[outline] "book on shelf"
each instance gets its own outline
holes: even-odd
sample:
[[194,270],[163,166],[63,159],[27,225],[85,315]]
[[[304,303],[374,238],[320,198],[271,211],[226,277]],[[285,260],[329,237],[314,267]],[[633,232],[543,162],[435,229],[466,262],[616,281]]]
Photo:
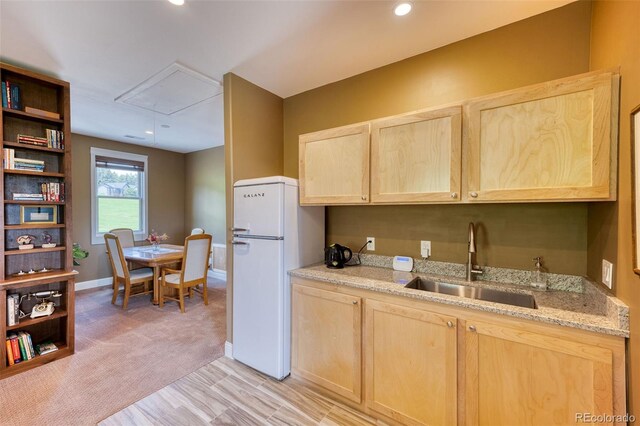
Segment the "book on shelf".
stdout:
[[7,325],[12,326],[18,324],[19,320],[19,294],[11,294],[7,296]]
[[9,366],[14,365],[15,361],[14,360],[11,342],[9,338],[7,338],[6,341],[6,349],[8,361],[8,364]]
[[46,129],[46,137],[42,137],[29,135],[19,134],[17,135],[17,139],[18,143],[27,144],[43,147],[59,149],[64,149],[64,132],[59,130],[51,129]]
[[12,333],[6,338],[10,339],[11,344],[12,348],[12,354],[14,359],[14,363],[18,363],[22,361],[20,350],[18,342],[18,338],[16,334]]
[[22,109],[22,103],[21,92],[20,88],[17,84],[11,83],[8,81],[1,81],[2,91],[2,107],[11,109],[20,110]]
[[58,350],[57,346],[53,343],[51,342],[47,342],[37,345],[36,344],[36,349],[39,355],[44,355]]
[[11,198],[15,201],[43,201],[45,200],[45,196],[41,193],[40,194],[14,193]]
[[4,148],[3,151],[3,169],[11,169],[13,166],[14,156],[15,150],[10,148]]
[[44,117],[48,118],[59,119],[60,119],[60,114],[57,113],[44,110],[27,106],[25,106],[25,112]]

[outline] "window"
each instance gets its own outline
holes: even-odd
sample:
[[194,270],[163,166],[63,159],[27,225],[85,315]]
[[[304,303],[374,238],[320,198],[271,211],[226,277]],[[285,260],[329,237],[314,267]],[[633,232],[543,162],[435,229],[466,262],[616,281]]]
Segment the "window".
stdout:
[[133,228],[135,240],[142,240],[147,237],[147,181],[146,177],[148,172],[147,156],[96,148],[91,148],[91,158],[92,170],[91,174],[92,188],[91,210],[92,216],[91,224],[92,228],[92,244],[104,244],[103,234],[115,228]]

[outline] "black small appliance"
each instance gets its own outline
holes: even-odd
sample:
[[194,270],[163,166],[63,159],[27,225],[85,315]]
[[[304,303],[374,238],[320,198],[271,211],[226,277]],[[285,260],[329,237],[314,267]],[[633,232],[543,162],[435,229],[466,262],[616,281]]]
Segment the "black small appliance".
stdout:
[[348,247],[337,244],[333,244],[325,248],[325,263],[328,268],[337,269],[343,268],[346,263],[352,258],[352,251]]

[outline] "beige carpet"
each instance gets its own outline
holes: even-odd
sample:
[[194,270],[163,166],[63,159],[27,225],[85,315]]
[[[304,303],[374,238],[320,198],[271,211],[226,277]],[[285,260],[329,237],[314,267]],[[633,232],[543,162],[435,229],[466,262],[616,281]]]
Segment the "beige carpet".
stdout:
[[185,304],[186,313],[181,315],[176,303],[171,302],[162,309],[151,305],[147,296],[131,298],[126,312],[110,303],[111,290],[91,290],[76,294],[76,354],[21,374],[0,381],[0,424],[23,425],[94,425],[101,420],[221,356],[225,339],[225,303],[226,293],[223,281],[209,280],[209,305],[205,306],[199,294]]

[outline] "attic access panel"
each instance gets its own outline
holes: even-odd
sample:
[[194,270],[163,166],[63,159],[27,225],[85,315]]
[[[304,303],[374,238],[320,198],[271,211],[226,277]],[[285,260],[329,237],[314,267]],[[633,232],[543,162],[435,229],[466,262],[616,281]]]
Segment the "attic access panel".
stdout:
[[116,98],[116,102],[123,103],[166,115],[171,115],[206,101],[222,93],[222,85],[218,81],[198,72],[176,62]]

